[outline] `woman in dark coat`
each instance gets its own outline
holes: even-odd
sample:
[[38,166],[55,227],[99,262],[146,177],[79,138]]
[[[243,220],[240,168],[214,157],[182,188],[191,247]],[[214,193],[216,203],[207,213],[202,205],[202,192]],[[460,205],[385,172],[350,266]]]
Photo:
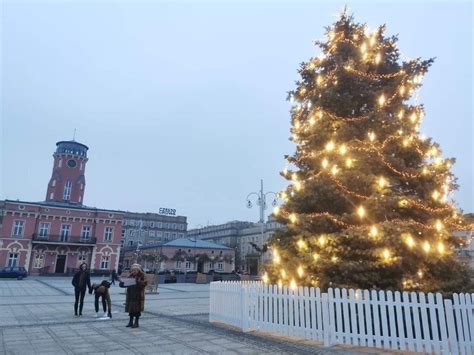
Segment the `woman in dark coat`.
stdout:
[[127,288],[125,308],[125,311],[129,313],[129,322],[127,326],[128,327],[136,328],[139,327],[139,319],[143,310],[144,312],[145,293],[145,289],[147,284],[147,280],[146,275],[141,268],[140,264],[133,264],[131,268],[131,272],[128,279],[134,279],[133,285],[127,286],[129,280],[123,281],[122,280],[118,286]]
[[72,284],[75,290],[75,301],[74,308],[75,316],[78,316],[78,302],[79,304],[79,316],[82,316],[83,304],[87,286],[91,291],[90,275],[87,269],[87,264],[83,262],[80,266],[79,270],[74,276],[72,280]]

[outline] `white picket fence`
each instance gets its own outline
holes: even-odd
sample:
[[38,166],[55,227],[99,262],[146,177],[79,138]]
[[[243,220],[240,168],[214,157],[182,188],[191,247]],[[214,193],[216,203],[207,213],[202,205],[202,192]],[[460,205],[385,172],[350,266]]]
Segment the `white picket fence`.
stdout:
[[210,286],[210,321],[224,323],[238,328],[245,332],[253,330],[293,337],[308,339],[322,342],[326,346],[337,344],[416,352],[447,354],[474,354],[474,294],[454,294],[453,300],[443,299],[441,294],[406,292],[330,289],[326,293],[322,293],[319,288],[300,287],[294,290],[276,285],[268,285],[258,282],[212,282]]

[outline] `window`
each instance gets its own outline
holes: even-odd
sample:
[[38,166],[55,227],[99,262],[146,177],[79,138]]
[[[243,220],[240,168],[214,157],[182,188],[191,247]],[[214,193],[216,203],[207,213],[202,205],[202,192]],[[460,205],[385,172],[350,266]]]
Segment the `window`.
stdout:
[[90,231],[91,227],[86,225],[85,225],[83,226],[82,227],[81,238],[84,240],[89,240],[90,236]]
[[8,264],[9,267],[15,267],[17,264],[18,254],[14,253],[10,253],[9,255]]
[[63,198],[65,201],[69,201],[71,196],[72,184],[70,180],[66,181],[64,188]]
[[129,241],[128,244],[128,246],[133,246],[133,241]]
[[150,222],[150,227],[154,228],[152,227],[154,227],[154,222]]
[[40,224],[39,232],[39,236],[43,237],[47,237],[49,233],[49,231],[50,223],[46,223],[42,222]]
[[44,254],[37,254],[35,257],[33,265],[33,268],[43,268],[44,266]]
[[155,235],[161,239],[162,235],[162,233],[163,232],[159,231],[156,233],[157,234]]
[[181,263],[183,262],[179,261],[176,261],[176,267],[177,269],[181,269]]
[[59,159],[58,166],[58,167],[62,167],[62,159]]
[[209,263],[209,270],[212,270],[214,268],[214,264],[212,263],[213,262]]
[[112,241],[113,233],[113,227],[106,227],[104,233],[104,241]]
[[155,232],[153,231],[149,231],[149,236],[151,237],[155,237]]
[[52,191],[50,194],[50,199],[54,199],[54,194]]
[[20,220],[16,220],[14,221],[13,230],[13,236],[23,236],[24,228],[25,221]]
[[223,269],[223,263],[218,263],[217,269],[222,271]]
[[164,238],[166,241],[170,239],[169,238],[170,233],[169,232],[165,232],[164,234]]
[[102,269],[108,269],[109,267],[109,256],[102,256],[100,267]]
[[55,187],[56,185],[56,181],[54,178],[52,182],[52,187]]
[[185,266],[186,269],[190,269],[191,267],[191,263],[188,261],[186,261]]
[[172,239],[176,239],[176,233],[172,233],[171,236]]
[[157,222],[157,228],[162,228],[162,223],[161,222]]
[[71,225],[66,224],[62,224],[64,225],[61,225],[60,239],[63,243],[64,242],[68,241],[68,238],[70,234]]
[[127,232],[123,229],[122,228],[121,235],[122,238],[125,237],[125,232]]
[[174,222],[172,225],[172,229],[176,229],[176,225]]

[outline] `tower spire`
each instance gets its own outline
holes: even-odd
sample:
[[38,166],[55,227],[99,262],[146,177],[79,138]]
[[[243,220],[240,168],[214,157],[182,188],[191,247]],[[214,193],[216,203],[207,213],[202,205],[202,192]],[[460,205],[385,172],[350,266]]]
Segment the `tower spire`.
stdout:
[[76,132],[76,128],[74,128],[73,139],[71,140],[75,141]]

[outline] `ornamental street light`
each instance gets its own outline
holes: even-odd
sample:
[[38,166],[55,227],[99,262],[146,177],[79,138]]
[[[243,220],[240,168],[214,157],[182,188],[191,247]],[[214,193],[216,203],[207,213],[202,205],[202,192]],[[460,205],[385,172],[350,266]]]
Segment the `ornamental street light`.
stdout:
[[196,272],[200,271],[198,269],[198,262],[196,258],[196,251],[197,237],[199,234],[199,238],[200,240],[201,230],[205,227],[201,224],[197,224],[199,225],[196,225],[196,229],[198,229],[198,233],[196,234],[194,234],[194,238],[193,240],[194,244],[193,255],[193,260],[194,262],[193,269],[195,266]]
[[[265,219],[264,212],[267,208],[267,196],[273,196],[272,206],[276,206],[278,203],[278,196],[276,192],[270,191],[264,192],[263,179],[261,179],[261,184],[259,192],[252,192],[248,194],[246,199],[247,203],[247,208],[252,208],[253,206],[252,199],[251,201],[252,196],[256,196],[256,203],[259,208],[260,214],[260,218],[259,222],[261,225],[261,240],[263,244],[264,239]],[[258,264],[260,263],[260,259],[262,256],[261,254],[258,260]],[[257,269],[259,269],[259,265],[257,265]],[[256,271],[259,272],[259,270]]]

